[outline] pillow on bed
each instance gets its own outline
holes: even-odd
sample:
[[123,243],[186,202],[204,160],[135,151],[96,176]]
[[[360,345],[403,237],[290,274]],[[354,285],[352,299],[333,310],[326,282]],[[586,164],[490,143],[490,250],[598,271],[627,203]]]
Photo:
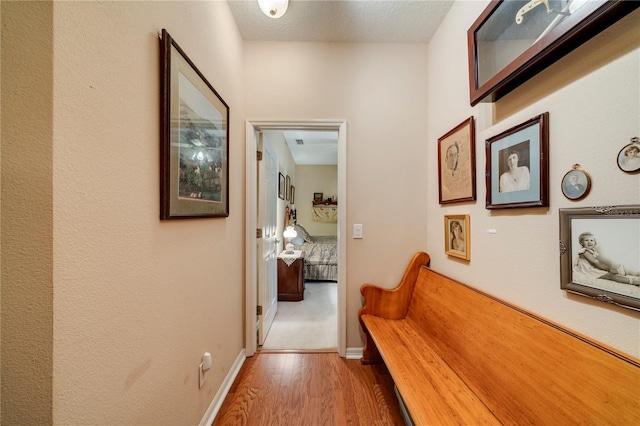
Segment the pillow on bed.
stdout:
[[294,227],[296,231],[298,236],[303,238],[305,240],[303,241],[311,242],[312,240],[311,236],[309,234],[306,230],[305,228],[298,224],[294,225]]
[[291,240],[292,244],[296,245],[294,246],[299,246],[303,245],[305,241],[304,240],[301,236],[297,236]]

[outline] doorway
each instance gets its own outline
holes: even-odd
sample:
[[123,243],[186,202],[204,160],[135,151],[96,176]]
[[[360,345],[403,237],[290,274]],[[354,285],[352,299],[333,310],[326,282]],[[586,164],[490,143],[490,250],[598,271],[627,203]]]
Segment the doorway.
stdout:
[[257,162],[256,155],[259,132],[270,130],[331,130],[338,131],[338,165],[337,169],[338,191],[338,198],[340,202],[340,208],[338,212],[338,261],[339,265],[337,287],[337,339],[338,355],[346,357],[346,213],[347,200],[346,189],[346,120],[277,121],[263,121],[247,120],[246,125],[246,226],[245,259],[246,328],[245,343],[247,356],[251,356],[257,351],[257,257],[257,239],[255,230],[257,229]]

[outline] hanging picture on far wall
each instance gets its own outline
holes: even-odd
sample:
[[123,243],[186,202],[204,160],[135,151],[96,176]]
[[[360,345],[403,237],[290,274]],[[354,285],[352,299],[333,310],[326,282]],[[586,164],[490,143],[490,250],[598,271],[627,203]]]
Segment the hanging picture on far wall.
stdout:
[[560,244],[561,288],[567,291],[596,299],[600,301],[640,311],[640,205],[626,205],[624,206],[610,206],[560,209]]
[[486,209],[494,209],[528,207],[545,207],[549,205],[548,190],[548,160],[549,114],[546,112],[527,121],[488,139],[486,143]]
[[570,200],[576,201],[584,198],[589,193],[591,186],[591,180],[589,174],[581,168],[579,164],[575,164],[572,169],[564,175],[561,185],[563,195]]
[[640,172],[640,138],[636,137],[633,137],[628,145],[623,147],[618,154],[617,159],[617,163],[619,168],[623,171],[627,173],[636,173]]
[[439,203],[444,204],[467,201],[472,201],[476,199],[475,162],[475,133],[474,118],[470,117],[458,125],[438,140]]

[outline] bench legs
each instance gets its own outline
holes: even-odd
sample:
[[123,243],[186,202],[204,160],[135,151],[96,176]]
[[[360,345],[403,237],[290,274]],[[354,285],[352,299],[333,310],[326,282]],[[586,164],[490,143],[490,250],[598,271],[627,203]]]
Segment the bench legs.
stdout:
[[363,356],[360,362],[365,365],[375,364],[379,364],[384,363],[381,356],[366,327],[362,326],[365,336],[365,345],[363,349]]

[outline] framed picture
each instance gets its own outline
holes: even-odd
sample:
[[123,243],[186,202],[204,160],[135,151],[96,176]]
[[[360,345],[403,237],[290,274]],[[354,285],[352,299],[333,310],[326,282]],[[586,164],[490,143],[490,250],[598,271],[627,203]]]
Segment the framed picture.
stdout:
[[472,107],[482,101],[494,102],[615,22],[640,6],[639,1],[530,0],[493,0],[472,25],[467,33],[470,99]]
[[565,197],[571,200],[579,200],[585,197],[589,193],[591,186],[591,180],[589,174],[581,168],[579,164],[575,164],[572,169],[564,175],[561,185],[562,192]]
[[160,220],[171,219],[225,217],[229,216],[229,165],[228,161],[229,141],[228,135],[229,107],[164,28],[161,40],[161,115]]
[[285,188],[286,196],[285,194],[286,200],[290,200],[291,194],[290,187],[291,189],[291,179],[289,175],[287,175],[286,178],[286,183]]
[[601,301],[640,311],[640,205],[627,205],[627,206],[560,209],[560,248],[561,288],[567,291],[596,299]]
[[279,190],[278,194],[279,198],[285,200],[286,187],[285,178],[283,174],[279,172],[279,183],[278,190]]
[[470,215],[444,215],[445,254],[467,260],[470,260]]
[[295,204],[295,188],[292,184],[291,188],[290,201],[291,204]]
[[548,207],[548,111],[485,141],[486,143],[486,209],[493,209],[527,207]]
[[314,201],[318,202],[319,201],[323,201],[323,193],[316,192],[315,194],[314,192]]
[[438,140],[438,162],[439,184],[439,203],[444,204],[465,201],[472,201],[476,199],[475,162],[475,134],[474,117],[469,117]]
[[636,137],[632,137],[630,143],[622,148],[619,152],[617,158],[617,163],[619,168],[623,171],[631,174],[640,172],[640,138]]

